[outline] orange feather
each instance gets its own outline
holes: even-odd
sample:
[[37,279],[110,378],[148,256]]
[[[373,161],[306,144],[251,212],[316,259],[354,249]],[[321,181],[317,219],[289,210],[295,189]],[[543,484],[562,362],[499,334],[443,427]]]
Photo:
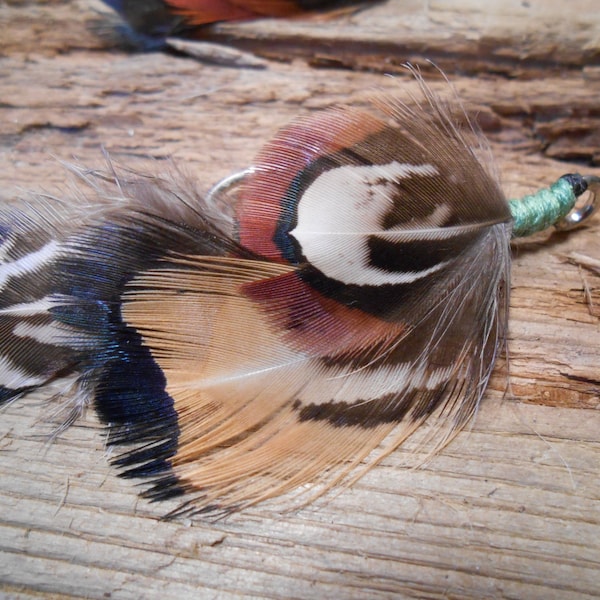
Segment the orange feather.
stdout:
[[[147,273],[136,279],[124,297],[123,314],[125,320],[139,332],[167,380],[167,392],[173,398],[180,429],[177,452],[171,461],[173,472],[193,507],[236,509],[283,494],[311,481],[321,481],[325,486],[311,492],[319,495],[344,478],[395,431],[388,443],[369,461],[368,468],[395,448],[427,418],[436,419],[426,413],[401,425],[394,419],[371,425],[337,426],[328,420],[299,419],[297,395],[309,400],[331,392],[343,396],[361,377],[360,371],[329,369],[320,364],[313,352],[303,352],[290,347],[285,334],[260,307],[240,293],[244,286],[292,272],[289,266],[236,259],[186,257],[173,260],[170,267]],[[339,338],[331,336],[332,342],[342,343]]]

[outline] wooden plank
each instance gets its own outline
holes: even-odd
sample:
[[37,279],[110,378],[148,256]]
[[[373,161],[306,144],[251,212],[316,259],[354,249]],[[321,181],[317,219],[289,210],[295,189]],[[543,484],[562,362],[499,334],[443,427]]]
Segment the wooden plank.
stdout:
[[[32,398],[15,403],[0,412],[0,589],[5,597],[104,598],[256,597],[267,598],[592,598],[600,596],[600,496],[599,325],[600,277],[565,261],[572,251],[600,257],[600,226],[598,217],[582,231],[539,236],[515,245],[509,343],[511,388],[505,396],[506,372],[500,364],[474,424],[420,469],[406,468],[422,460],[414,439],[353,486],[304,509],[280,513],[276,501],[217,522],[159,520],[174,504],[153,505],[138,499],[133,483],[119,479],[108,465],[100,426],[91,412],[50,444],[58,404]],[[221,177],[246,166],[263,143],[294,116],[339,102],[361,104],[373,88],[407,91],[414,85],[401,75],[395,80],[381,76],[408,59],[434,58],[444,68],[491,141],[500,177],[509,196],[525,193],[569,171],[599,172],[587,163],[598,164],[600,72],[597,65],[600,22],[592,2],[487,3],[434,1],[410,3],[392,0],[335,22],[267,22],[218,26],[208,36],[279,58],[264,70],[229,69],[161,53],[126,54],[89,32],[90,22],[98,23],[99,2],[55,0],[48,2],[13,1],[0,6],[0,163],[1,197],[7,203],[28,191],[68,194],[68,175],[58,161],[77,161],[93,168],[103,166],[102,147],[124,165],[155,170],[168,168],[170,156],[206,190]]]

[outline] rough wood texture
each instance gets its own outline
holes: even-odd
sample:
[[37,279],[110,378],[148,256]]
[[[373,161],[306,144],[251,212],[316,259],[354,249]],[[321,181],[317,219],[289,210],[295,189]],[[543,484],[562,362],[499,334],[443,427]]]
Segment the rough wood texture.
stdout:
[[[411,445],[392,456],[352,488],[308,508],[283,515],[266,505],[219,522],[164,522],[158,519],[171,507],[139,501],[131,482],[119,480],[108,466],[99,426],[91,413],[49,445],[53,407],[35,399],[21,400],[0,413],[0,591],[5,597],[168,598],[196,597],[337,598],[591,598],[600,596],[600,376],[599,277],[564,260],[572,251],[600,258],[600,217],[583,229],[569,234],[540,235],[515,246],[510,337],[510,393],[503,398],[506,376],[499,367],[475,423],[422,469],[409,470]],[[442,65],[491,140],[501,178],[509,196],[526,192],[571,171],[599,172],[590,165],[600,163],[600,23],[595,0],[507,2],[389,1],[335,22],[269,22],[219,26],[208,35],[276,59],[263,70],[222,68],[167,54],[127,54],[90,32],[90,22],[98,28],[100,4],[80,0],[26,1],[0,2],[0,174],[3,202],[30,190],[54,193],[69,179],[59,161],[77,161],[93,167],[103,164],[102,145],[123,164],[160,170],[171,155],[207,188],[222,176],[246,166],[263,142],[294,115],[337,102],[360,103],[370,88],[402,89],[413,84],[382,77],[409,59],[425,65],[428,57]]]

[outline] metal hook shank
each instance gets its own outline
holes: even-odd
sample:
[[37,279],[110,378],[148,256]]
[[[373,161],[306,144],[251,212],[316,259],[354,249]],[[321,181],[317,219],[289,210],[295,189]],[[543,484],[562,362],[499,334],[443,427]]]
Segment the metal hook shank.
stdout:
[[232,174],[222,179],[213,186],[206,195],[206,203],[213,206],[219,203],[219,200],[231,192],[236,190],[245,179],[254,172],[254,169],[251,167]]

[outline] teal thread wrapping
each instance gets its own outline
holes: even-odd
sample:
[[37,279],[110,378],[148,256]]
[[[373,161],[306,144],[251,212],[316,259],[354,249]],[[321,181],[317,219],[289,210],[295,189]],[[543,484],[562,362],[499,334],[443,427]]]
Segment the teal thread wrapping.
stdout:
[[572,185],[565,178],[561,178],[553,185],[534,194],[526,196],[520,199],[509,200],[509,206],[513,219],[513,225],[512,238],[525,237],[544,230],[553,225],[563,218],[571,211],[575,204],[576,198]]

